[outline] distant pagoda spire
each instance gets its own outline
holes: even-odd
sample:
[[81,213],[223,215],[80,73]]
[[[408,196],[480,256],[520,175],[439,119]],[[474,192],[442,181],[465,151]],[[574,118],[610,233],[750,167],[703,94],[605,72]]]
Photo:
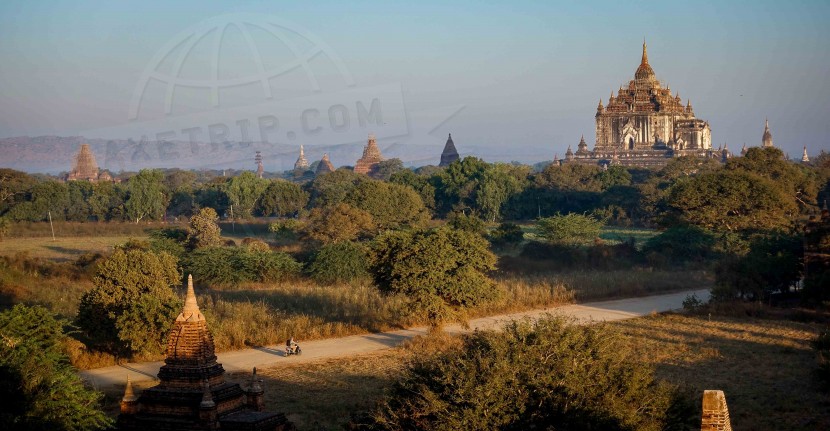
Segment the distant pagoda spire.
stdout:
[[449,165],[455,161],[459,159],[459,155],[457,151],[453,141],[450,133],[446,142],[443,152],[442,151],[439,167],[444,167]]
[[807,163],[810,161],[808,155],[806,146],[803,147],[802,161],[803,163]]
[[331,172],[335,170],[331,162],[330,161],[328,153],[324,153],[324,154],[318,165],[316,170],[315,175],[320,175]]
[[578,145],[578,149],[576,153],[581,155],[589,153],[588,152],[588,146],[584,138],[584,134],[583,134]]
[[769,118],[765,119],[765,128],[762,139],[762,147],[774,147],[774,145],[772,135],[769,126],[768,119]]
[[257,165],[257,169],[256,173],[258,178],[263,178],[264,170],[262,159],[262,156],[260,151],[256,151],[255,161]]
[[741,152],[740,151],[741,156],[743,156],[747,153],[747,149],[746,144],[745,142],[742,147]]
[[66,179],[71,181],[76,180],[96,181],[99,176],[99,169],[95,157],[88,144],[84,143],[80,147],[79,151],[74,157],[72,170],[71,170]]
[[300,151],[299,156],[295,163],[294,167],[295,171],[297,169],[306,169],[309,167],[309,163],[304,154],[304,149],[303,145],[300,145]]

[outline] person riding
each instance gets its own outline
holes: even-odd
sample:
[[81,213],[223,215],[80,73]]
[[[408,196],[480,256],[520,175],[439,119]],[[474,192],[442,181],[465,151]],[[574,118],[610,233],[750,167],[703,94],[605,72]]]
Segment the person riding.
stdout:
[[286,347],[292,354],[296,353],[298,346],[293,337],[292,335],[286,342]]

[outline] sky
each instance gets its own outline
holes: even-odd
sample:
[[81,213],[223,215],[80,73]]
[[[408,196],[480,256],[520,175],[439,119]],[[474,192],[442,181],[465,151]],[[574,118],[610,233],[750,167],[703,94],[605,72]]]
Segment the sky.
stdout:
[[[223,121],[237,134],[240,118],[253,118],[252,130],[278,130],[262,116],[280,118],[279,138],[288,143],[315,145],[346,143],[365,135],[361,107],[372,121],[370,102],[376,97],[383,103],[383,124],[376,124],[381,141],[412,145],[443,143],[449,132],[463,156],[465,147],[487,148],[487,158],[507,161],[531,156],[545,160],[578,143],[582,134],[591,147],[595,144],[595,106],[632,78],[640,60],[643,39],[647,42],[650,63],[661,81],[693,104],[696,115],[710,123],[714,146],[726,143],[731,150],[760,144],[765,117],[769,120],[776,145],[797,158],[805,144],[811,153],[830,149],[830,82],[830,1],[649,2],[459,1],[386,2],[368,1],[237,1],[232,2],[170,1],[6,1],[0,3],[0,137],[52,135],[127,138],[146,128],[151,137],[165,126],[144,122],[178,120],[176,139],[194,138],[182,132],[186,125]],[[166,80],[177,67],[182,58],[177,77],[192,82],[237,83],[226,89],[177,87],[168,95]],[[320,52],[301,66],[274,77],[261,75],[294,63],[298,53]],[[280,33],[266,33],[268,23],[278,23]],[[213,29],[190,47],[200,29]],[[130,109],[137,96],[140,102],[134,116]],[[199,119],[202,112],[214,119]]]

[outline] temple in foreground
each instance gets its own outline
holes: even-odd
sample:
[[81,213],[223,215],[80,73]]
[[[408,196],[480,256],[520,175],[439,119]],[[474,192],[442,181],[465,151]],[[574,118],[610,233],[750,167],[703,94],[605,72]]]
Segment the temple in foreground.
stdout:
[[264,412],[264,392],[254,370],[247,389],[243,389],[239,384],[226,382],[224,378],[225,369],[217,361],[213,339],[197,303],[191,277],[189,276],[185,303],[182,311],[176,319],[169,335],[165,361],[158,374],[159,384],[143,391],[140,396],[136,396],[128,379],[116,425],[118,430],[151,430],[155,431],[178,430],[230,430],[273,431],[294,430],[293,426],[282,413]]
[[600,100],[595,114],[596,126],[596,142],[592,151],[582,138],[575,153],[569,146],[564,162],[607,165],[612,164],[627,166],[660,166],[665,164],[673,157],[689,155],[703,157],[723,158],[725,149],[713,150],[709,123],[696,117],[690,101],[684,105],[678,93],[673,96],[668,85],[664,86],[657,78],[648,60],[647,47],[644,41],[641,60],[634,77],[626,87],[620,87],[616,95],[612,92],[606,106]]

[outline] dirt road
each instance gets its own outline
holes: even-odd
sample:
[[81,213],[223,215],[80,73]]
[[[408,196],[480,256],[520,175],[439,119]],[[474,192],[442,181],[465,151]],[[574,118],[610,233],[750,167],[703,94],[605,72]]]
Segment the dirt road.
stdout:
[[[427,327],[418,327],[409,329],[304,342],[298,339],[303,352],[300,356],[285,357],[283,344],[218,353],[218,360],[228,372],[249,371],[254,367],[264,368],[283,364],[308,362],[320,359],[350,356],[391,348],[413,337],[427,333]],[[455,333],[480,329],[490,329],[499,327],[508,321],[526,318],[537,318],[549,313],[564,314],[583,322],[596,321],[613,321],[639,317],[654,312],[662,312],[681,308],[683,299],[693,293],[703,300],[708,300],[709,290],[698,290],[643,297],[570,305],[474,319],[469,322],[470,328],[466,330],[457,325],[447,327],[446,331]],[[125,364],[79,372],[81,376],[95,386],[102,389],[111,385],[122,386],[125,382],[128,374],[133,382],[155,379],[163,362],[126,363]]]

